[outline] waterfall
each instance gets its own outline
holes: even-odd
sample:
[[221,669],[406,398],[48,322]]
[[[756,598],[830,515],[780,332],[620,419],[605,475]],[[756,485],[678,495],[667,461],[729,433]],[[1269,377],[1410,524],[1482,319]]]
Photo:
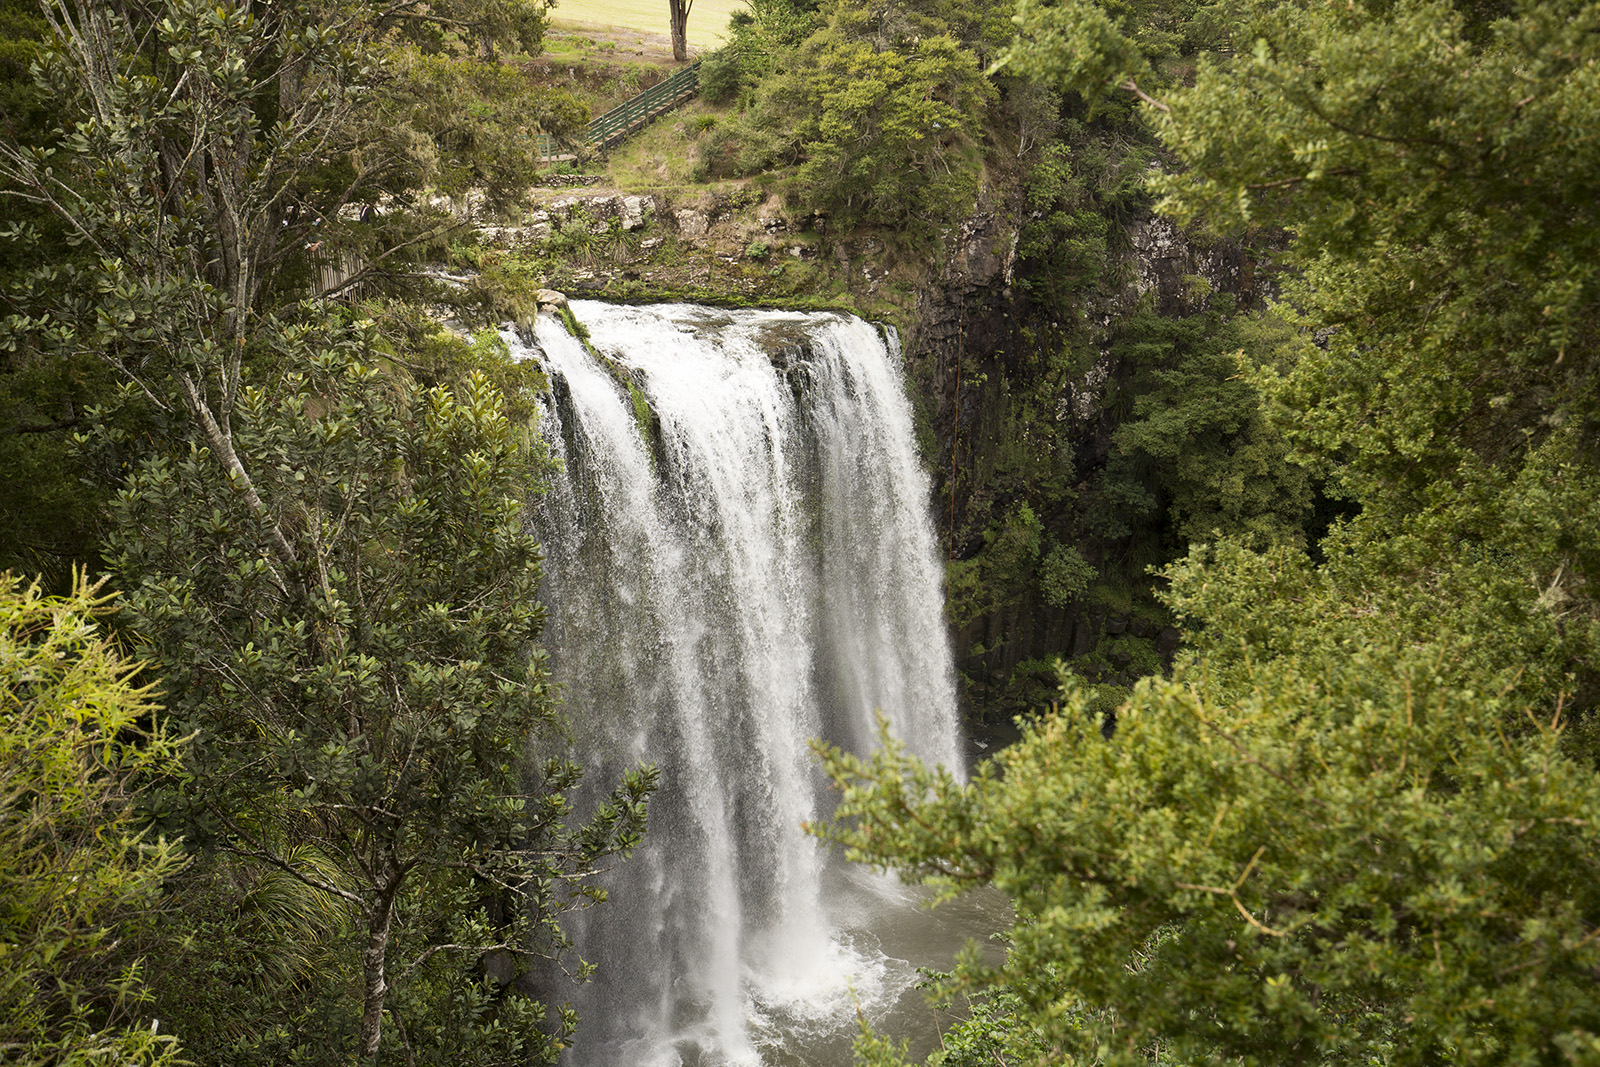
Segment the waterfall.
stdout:
[[642,760],[663,772],[644,848],[606,877],[611,902],[579,917],[572,930],[582,958],[598,965],[597,978],[575,998],[582,1021],[571,1063],[583,1065],[809,1062],[794,1041],[849,1041],[858,1007],[869,1014],[902,996],[915,977],[911,964],[886,952],[870,916],[909,905],[906,890],[830,859],[800,826],[829,812],[825,785],[808,745],[816,737],[863,752],[875,744],[879,712],[916,755],[958,769],[962,761],[928,492],[892,340],[856,317],[669,305],[626,308],[579,300],[572,308],[598,358],[555,319],[539,316],[535,349],[516,343],[524,358],[537,358],[552,382],[542,431],[563,466],[536,514],[546,553],[547,642],[580,755],[596,788]]

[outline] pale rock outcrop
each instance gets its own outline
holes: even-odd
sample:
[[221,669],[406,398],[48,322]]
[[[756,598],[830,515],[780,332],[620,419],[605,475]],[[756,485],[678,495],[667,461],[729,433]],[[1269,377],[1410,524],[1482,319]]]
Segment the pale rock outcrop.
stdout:
[[704,237],[709,229],[710,219],[706,213],[696,208],[684,208],[676,211],[675,215],[679,232],[683,237],[694,238]]

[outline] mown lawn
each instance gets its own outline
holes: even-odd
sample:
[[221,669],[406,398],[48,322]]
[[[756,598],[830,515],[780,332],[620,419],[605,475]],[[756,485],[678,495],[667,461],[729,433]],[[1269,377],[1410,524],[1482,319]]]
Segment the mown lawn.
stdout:
[[[667,0],[559,0],[552,13],[557,24],[569,22],[618,27],[665,35],[670,31]],[[745,6],[743,0],[693,0],[688,20],[688,41],[692,50],[709,50],[718,46],[724,38],[727,23],[732,12]]]

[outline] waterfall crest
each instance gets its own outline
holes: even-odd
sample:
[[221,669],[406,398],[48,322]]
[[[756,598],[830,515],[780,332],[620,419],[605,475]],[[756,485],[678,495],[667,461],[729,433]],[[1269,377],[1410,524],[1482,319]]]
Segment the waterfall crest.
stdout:
[[879,710],[918,756],[958,769],[962,762],[926,475],[918,463],[911,415],[892,346],[875,328],[854,317],[661,305],[634,309],[576,300],[572,307],[599,359],[555,320],[540,316],[536,350],[517,343],[552,379],[543,431],[563,465],[536,518],[547,553],[548,643],[582,758],[597,786],[642,760],[663,770],[645,847],[608,876],[612,901],[573,929],[582,957],[599,965],[598,977],[576,997],[582,1023],[573,1062],[583,1064],[797,1063],[784,1035],[809,1028],[854,1030],[855,1006],[899,996],[915,975],[860,929],[861,896],[905,894],[887,882],[838,871],[800,825],[827,813],[825,786],[807,745],[816,736],[862,752],[874,745]]

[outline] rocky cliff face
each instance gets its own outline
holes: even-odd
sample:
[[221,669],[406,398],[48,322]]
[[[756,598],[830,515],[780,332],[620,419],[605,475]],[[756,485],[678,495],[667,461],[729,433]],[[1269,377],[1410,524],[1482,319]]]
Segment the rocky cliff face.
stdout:
[[[1065,343],[1051,311],[1033,305],[1017,275],[1028,268],[1016,260],[1018,207],[990,200],[950,235],[943,269],[920,291],[905,342],[908,376],[932,431],[936,524],[950,560],[961,561],[979,552],[996,513],[996,454],[1009,444],[1003,437],[1015,431],[999,418],[1005,395],[1037,371],[1037,346]],[[1170,317],[1194,306],[1197,292],[1230,293],[1246,306],[1260,302],[1271,283],[1247,248],[1238,242],[1198,243],[1165,218],[1148,214],[1133,219],[1109,244],[1116,250],[1113,281],[1081,309],[1076,343],[1101,353],[1055,395],[1053,416],[1065,432],[1081,486],[1108,460],[1118,416],[1106,399],[1123,383],[1127,372],[1111,355],[1107,341],[1119,321],[1141,306]],[[1104,639],[1130,634],[1166,660],[1178,649],[1179,631],[1146,614],[1081,601],[1054,606],[1035,596],[1001,606],[951,626],[958,664],[970,684],[969,701],[983,705],[1009,684],[1019,667],[1040,673],[1033,686],[1052,687],[1054,676],[1029,665],[1061,657],[1072,658],[1106,647],[1113,676],[1126,667],[1130,679],[1140,673],[1121,643]]]
[[[1074,480],[1086,486],[1107,462],[1120,415],[1113,401],[1128,375],[1109,345],[1120,322],[1142,307],[1170,317],[1193,307],[1199,292],[1231,293],[1247,304],[1260,300],[1271,283],[1244,246],[1234,242],[1198,243],[1162,217],[1139,215],[1112,234],[1109,276],[1066,321],[1061,309],[1037,306],[1018,252],[1021,205],[987,191],[970,217],[944,235],[942,248],[911,254],[869,234],[831,235],[825,218],[792,216],[779,199],[750,188],[681,195],[628,195],[600,189],[553,189],[518,226],[482,227],[483,237],[513,253],[555,263],[545,282],[553,288],[614,299],[823,300],[852,305],[864,315],[900,323],[908,380],[921,420],[926,460],[935,477],[933,516],[945,554],[956,566],[980,553],[1016,487],[1001,485],[995,467],[1019,429],[1006,415],[1009,394],[1037,387],[1042,350],[1072,344],[1082,365],[1032,417],[1051,420],[1050,434],[1070,451]],[[1082,598],[1054,604],[1032,594],[984,609],[951,625],[958,664],[973,685],[968,698],[1006,712],[1006,704],[989,699],[1031,662],[1102,652],[1112,676],[1140,673],[1127,652],[1130,636],[1163,658],[1177,649],[1178,633],[1159,618]],[[1042,516],[1060,526],[1082,525],[1075,516]],[[1089,564],[1101,564],[1092,545],[1081,545]],[[1054,681],[1041,672],[1037,686]]]

